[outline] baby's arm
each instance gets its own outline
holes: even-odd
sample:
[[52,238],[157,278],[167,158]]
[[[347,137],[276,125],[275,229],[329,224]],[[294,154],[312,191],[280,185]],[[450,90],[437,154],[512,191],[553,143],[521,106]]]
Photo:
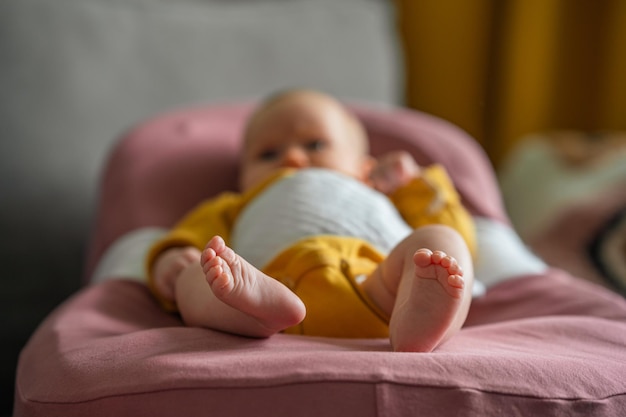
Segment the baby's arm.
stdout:
[[463,205],[460,196],[443,166],[434,164],[420,170],[420,175],[392,192],[389,197],[407,223],[414,228],[432,224],[443,224],[451,227],[459,232],[464,238],[472,253],[475,251],[475,235],[474,224],[470,214]]
[[176,281],[180,273],[191,264],[200,262],[201,251],[191,245],[186,247],[170,248],[158,255],[154,262],[152,273],[154,288],[163,299],[171,302],[175,302],[175,287]]
[[411,155],[405,151],[394,151],[380,157],[370,176],[371,183],[374,188],[390,197],[408,224],[415,228],[429,224],[445,224],[459,231],[473,252],[475,248],[475,233],[471,216],[463,206],[461,200],[444,168],[435,164],[428,167],[420,167]]
[[212,236],[217,235],[223,236],[226,241],[229,237],[229,231],[240,205],[241,198],[234,194],[225,194],[220,197],[204,202],[189,213],[162,239],[155,243],[150,249],[146,259],[146,270],[148,274],[148,286],[163,307],[168,311],[177,311],[174,288],[178,277],[187,267],[194,263],[200,266],[200,256],[201,250]]
[[414,179],[420,177],[421,173],[421,169],[412,156],[407,151],[395,151],[386,154],[379,158],[376,165],[372,171],[370,178],[373,187],[384,194],[389,195],[393,193],[398,189],[406,185]]

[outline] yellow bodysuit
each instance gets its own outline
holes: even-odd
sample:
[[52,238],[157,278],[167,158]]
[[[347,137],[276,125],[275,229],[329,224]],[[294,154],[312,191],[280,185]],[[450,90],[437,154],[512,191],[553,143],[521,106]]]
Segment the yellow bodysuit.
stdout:
[[[307,309],[306,318],[298,325],[288,329],[286,333],[336,337],[388,337],[388,318],[367,296],[360,288],[361,279],[370,274],[386,256],[370,242],[357,237],[326,234],[306,236],[281,251],[259,269],[287,286],[302,299]],[[475,237],[473,223],[469,214],[461,204],[460,199],[443,167],[434,165],[424,169],[421,176],[395,192],[389,198],[407,224],[414,228],[430,224],[444,224],[454,228],[463,236],[472,252],[475,248]],[[220,235],[230,247],[234,228],[242,212],[258,197],[275,183],[293,174],[294,170],[282,172],[264,181],[244,194],[226,193],[201,204],[178,223],[166,236],[152,247],[147,260],[148,272],[160,253],[172,247],[192,246],[202,250],[213,236]],[[176,311],[176,305],[160,298],[154,288],[152,277],[149,273],[149,287],[165,308],[170,311]]]

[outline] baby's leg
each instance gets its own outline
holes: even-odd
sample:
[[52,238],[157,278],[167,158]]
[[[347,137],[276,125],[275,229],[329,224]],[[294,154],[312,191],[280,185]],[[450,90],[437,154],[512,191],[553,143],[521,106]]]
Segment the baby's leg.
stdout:
[[176,296],[178,307],[186,324],[214,329],[246,336],[261,337],[269,336],[296,324],[303,320],[305,313],[304,304],[294,293],[281,283],[261,272],[227,247],[221,238],[215,237],[207,245],[202,255],[201,263],[186,271],[177,281]]
[[434,225],[420,228],[398,245],[381,265],[363,284],[364,289],[373,300],[385,311],[390,314],[390,338],[394,350],[427,352],[431,351],[458,331],[464,323],[472,297],[473,273],[470,253],[462,237],[454,230],[446,226]]

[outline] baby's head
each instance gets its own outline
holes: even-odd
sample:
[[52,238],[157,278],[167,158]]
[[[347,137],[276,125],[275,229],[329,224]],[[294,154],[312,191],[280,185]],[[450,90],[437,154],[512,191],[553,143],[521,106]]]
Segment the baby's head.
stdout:
[[375,160],[369,155],[368,139],[364,129],[356,117],[351,114],[343,105],[333,98],[322,93],[310,90],[289,90],[274,95],[263,101],[250,117],[244,135],[244,149],[241,164],[240,181],[241,189],[246,190],[281,168],[300,168],[315,167],[333,169],[366,182]]

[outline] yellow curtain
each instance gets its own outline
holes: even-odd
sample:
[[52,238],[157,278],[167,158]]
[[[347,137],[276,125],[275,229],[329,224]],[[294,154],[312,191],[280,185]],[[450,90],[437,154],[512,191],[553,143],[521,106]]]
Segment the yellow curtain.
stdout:
[[587,130],[626,129],[626,0],[396,0],[399,28],[405,51],[406,79],[406,102],[408,106],[440,116],[462,127],[479,140],[497,167],[522,136],[529,133],[554,129],[582,129]]

